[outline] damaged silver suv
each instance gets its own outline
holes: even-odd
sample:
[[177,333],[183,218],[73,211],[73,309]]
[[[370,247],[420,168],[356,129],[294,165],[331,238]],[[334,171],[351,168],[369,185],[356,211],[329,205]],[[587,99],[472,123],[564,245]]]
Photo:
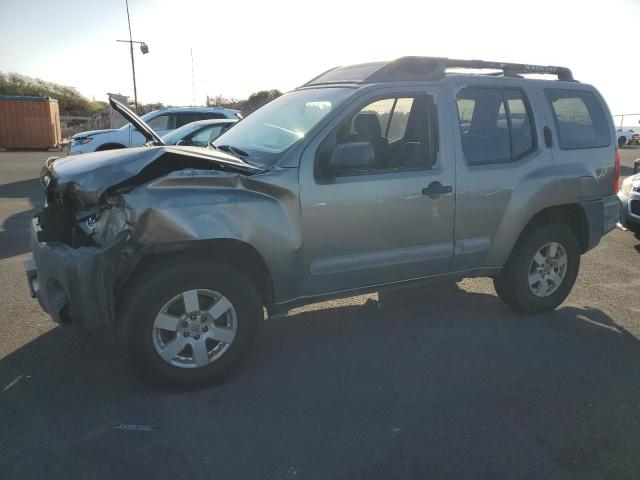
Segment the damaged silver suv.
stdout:
[[[49,158],[41,173],[47,204],[32,223],[33,260],[26,267],[32,292],[56,322],[118,328],[134,366],[150,378],[173,385],[192,386],[215,382],[234,368],[247,353],[265,316],[280,314],[297,305],[433,279],[491,276],[500,298],[523,312],[541,312],[555,308],[568,296],[578,273],[581,255],[593,247],[617,224],[619,211],[617,192],[619,167],[614,128],[606,103],[593,87],[577,82],[567,68],[421,57],[406,57],[393,61],[334,68],[261,108],[210,144],[210,148],[167,146],[144,124],[138,124],[150,143],[145,147],[87,154],[77,158]],[[525,78],[530,73],[553,75],[557,80]],[[113,105],[132,117],[123,105]]]

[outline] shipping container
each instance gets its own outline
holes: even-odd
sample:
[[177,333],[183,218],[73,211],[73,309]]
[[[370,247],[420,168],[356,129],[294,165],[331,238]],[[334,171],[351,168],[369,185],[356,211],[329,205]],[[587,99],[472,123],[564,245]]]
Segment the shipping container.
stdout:
[[58,101],[47,97],[23,96],[0,96],[0,148],[15,149],[48,149],[60,147],[61,135]]

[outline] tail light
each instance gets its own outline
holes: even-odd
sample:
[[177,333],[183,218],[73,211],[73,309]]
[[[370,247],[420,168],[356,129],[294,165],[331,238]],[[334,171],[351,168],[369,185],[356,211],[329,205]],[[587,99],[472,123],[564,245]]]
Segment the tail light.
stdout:
[[621,155],[619,149],[615,149],[615,168],[614,175],[613,194],[617,194],[619,190],[620,168]]

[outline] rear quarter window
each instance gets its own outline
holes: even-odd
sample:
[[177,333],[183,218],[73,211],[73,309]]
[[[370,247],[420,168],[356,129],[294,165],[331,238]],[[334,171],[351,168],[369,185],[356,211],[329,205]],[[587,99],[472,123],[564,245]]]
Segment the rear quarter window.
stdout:
[[559,147],[564,150],[595,148],[610,146],[611,140],[609,125],[606,114],[601,103],[593,93],[588,91],[555,89],[545,89],[545,94],[550,105],[555,121]]

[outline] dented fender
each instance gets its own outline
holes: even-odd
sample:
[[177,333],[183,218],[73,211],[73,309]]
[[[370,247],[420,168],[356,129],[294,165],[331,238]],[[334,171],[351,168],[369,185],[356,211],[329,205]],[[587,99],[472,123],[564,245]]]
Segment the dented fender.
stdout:
[[295,264],[298,257],[295,253],[301,248],[302,236],[298,196],[297,169],[282,168],[251,176],[233,172],[188,169],[170,173],[121,195],[121,208],[130,211],[131,242],[143,248],[169,246],[180,243],[181,248],[198,247],[200,241],[221,239],[240,241],[253,247],[262,257],[273,279],[275,298],[283,296],[298,284],[293,272],[300,271]]
[[299,272],[298,260],[302,239],[299,198],[298,170],[294,168],[275,168],[265,170],[214,150],[160,146],[83,155],[69,159],[50,159],[43,168],[42,179],[46,189],[47,205],[35,218],[32,236],[33,266],[28,268],[29,282],[44,309],[60,322],[77,322],[91,328],[114,322],[117,299],[127,291],[120,290],[146,253],[177,252],[212,246],[216,240],[234,240],[248,245],[261,256],[271,277],[274,300],[295,296],[300,282],[292,272]]

